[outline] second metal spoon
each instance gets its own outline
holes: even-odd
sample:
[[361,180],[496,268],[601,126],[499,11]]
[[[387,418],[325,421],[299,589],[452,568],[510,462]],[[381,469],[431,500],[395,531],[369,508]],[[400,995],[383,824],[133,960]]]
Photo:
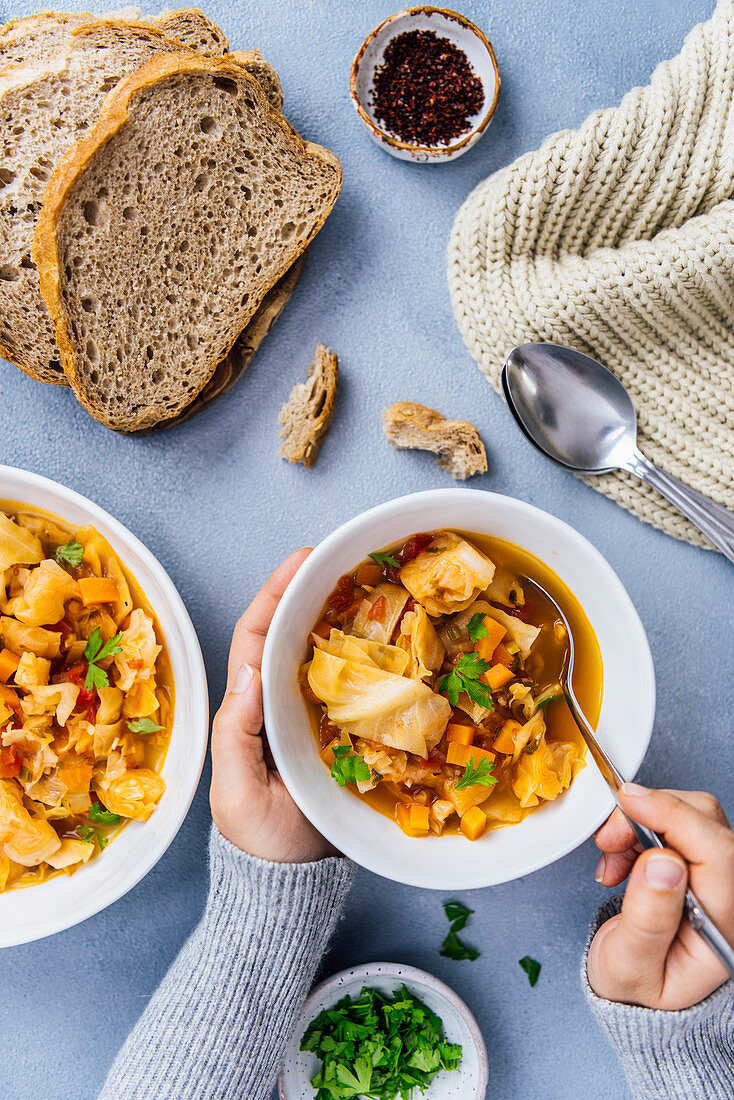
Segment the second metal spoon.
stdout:
[[510,353],[502,370],[502,383],[508,405],[522,431],[538,450],[558,464],[577,473],[598,474],[618,469],[629,471],[652,485],[701,530],[730,560],[734,563],[734,514],[654,465],[638,450],[635,408],[625,388],[613,373],[596,360],[576,350],[551,343],[530,343],[515,347]]

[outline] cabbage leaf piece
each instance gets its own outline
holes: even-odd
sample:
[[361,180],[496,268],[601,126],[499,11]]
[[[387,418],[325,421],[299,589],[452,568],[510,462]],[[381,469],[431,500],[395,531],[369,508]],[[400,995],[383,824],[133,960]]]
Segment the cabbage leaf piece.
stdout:
[[36,568],[32,569],[23,587],[22,594],[9,602],[6,609],[8,614],[13,616],[25,625],[38,627],[56,624],[64,617],[66,602],[79,595],[78,583],[53,560],[48,559],[41,562]]
[[308,670],[308,682],[315,695],[326,705],[329,718],[339,729],[353,737],[361,737],[426,758],[440,739],[452,714],[448,701],[421,682],[385,671],[372,664],[336,657],[317,648]]
[[352,625],[353,634],[384,644],[389,643],[405,606],[409,598],[409,593],[401,586],[385,582],[377,585],[371,593],[362,601]]
[[548,742],[543,735],[536,750],[530,754],[523,753],[515,766],[515,775],[512,785],[512,789],[523,808],[535,806],[542,801],[553,800],[569,787],[574,777],[584,766],[584,761],[577,746],[569,742]]
[[424,608],[420,604],[416,604],[415,609],[406,613],[401,623],[401,632],[397,644],[407,652],[409,659],[406,674],[414,679],[427,680],[442,667],[445,652],[444,647]]
[[22,797],[22,788],[13,780],[0,780],[0,846],[3,852],[10,860],[27,867],[37,866],[60,848],[61,842],[53,827],[45,819],[32,817],[23,804]]
[[83,562],[90,568],[95,576],[112,578],[117,582],[118,596],[117,601],[108,605],[109,612],[118,628],[134,607],[126,575],[119,559],[109,544],[95,528],[90,526],[76,531],[75,538],[84,548]]
[[329,639],[324,639],[317,635],[311,635],[314,647],[334,656],[367,664],[372,663],[382,670],[402,676],[410,660],[404,650],[396,646],[375,642],[369,639],[346,634],[340,630],[332,627]]
[[61,634],[48,630],[43,627],[34,627],[28,626],[9,616],[0,616],[0,640],[5,647],[18,654],[28,650],[40,657],[52,659],[58,657],[60,652]]
[[497,567],[491,583],[483,594],[489,600],[509,608],[520,608],[524,606],[525,600],[524,589],[517,576],[512,572],[502,567]]
[[429,546],[401,568],[399,576],[402,583],[414,599],[423,606],[429,615],[436,616],[462,611],[473,603],[477,596],[488,587],[494,575],[495,567],[491,560],[470,543],[451,531],[438,534]]
[[34,534],[12,520],[5,513],[0,511],[0,574],[13,565],[26,565],[37,564],[43,560],[44,554],[41,542]]

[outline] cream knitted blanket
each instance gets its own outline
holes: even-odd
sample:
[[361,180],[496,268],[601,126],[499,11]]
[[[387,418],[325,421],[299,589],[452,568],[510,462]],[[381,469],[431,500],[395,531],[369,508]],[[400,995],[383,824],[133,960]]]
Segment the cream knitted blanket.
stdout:
[[[506,352],[520,342],[543,340],[571,345],[603,361],[627,386],[637,409],[641,449],[652,461],[725,506],[734,507],[734,63],[734,0],[721,0],[711,20],[692,29],[679,56],[658,66],[648,87],[633,89],[617,108],[594,112],[578,131],[563,131],[478,186],[458,213],[449,246],[449,282],[456,319],[469,350],[496,388]],[[646,521],[679,538],[707,547],[709,542],[658,493],[629,474],[615,473],[588,482]]]

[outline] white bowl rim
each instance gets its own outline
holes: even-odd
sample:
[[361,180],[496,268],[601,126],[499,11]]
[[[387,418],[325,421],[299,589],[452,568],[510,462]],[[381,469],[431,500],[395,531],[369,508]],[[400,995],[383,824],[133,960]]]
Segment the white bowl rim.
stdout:
[[[73,927],[107,908],[134,888],[152,869],[162,857],[175,839],[186,817],[198,789],[208,744],[209,707],[207,677],[199,640],[185,605],[168,573],[154,555],[129,529],[103,508],[81,494],[49,478],[15,467],[0,464],[0,487],[5,477],[11,476],[16,483],[61,496],[88,514],[92,523],[96,521],[124,545],[128,544],[143,561],[162,587],[184,635],[199,681],[193,695],[194,706],[198,708],[197,720],[191,727],[205,729],[195,770],[196,782],[192,782],[190,791],[181,801],[168,833],[151,844],[145,857],[125,874],[121,874],[119,884],[110,890],[104,903],[86,902],[82,893],[78,908],[72,915],[58,919],[49,913],[46,931],[28,934],[19,929],[0,929],[0,948],[16,946],[46,938]],[[17,496],[17,488],[7,497],[0,488],[0,499],[23,503]],[[81,868],[74,878],[81,882],[85,868]],[[49,509],[49,513],[64,521],[64,516]],[[189,747],[193,753],[196,747],[193,739]],[[45,883],[28,889],[41,889]]]
[[[481,1076],[478,1085],[477,1097],[483,1097],[488,1083],[488,1058],[485,1040],[473,1014],[467,1005],[454,989],[429,972],[407,964],[377,961],[340,971],[321,982],[311,992],[301,1010],[294,1034],[305,1020],[309,1022],[318,1001],[350,983],[361,984],[371,979],[388,978],[409,985],[413,982],[416,986],[428,989],[447,1002],[467,1027],[476,1048]],[[280,1100],[287,1100],[284,1090],[283,1069],[279,1081]]]
[[290,615],[290,606],[296,600],[302,584],[328,560],[331,550],[354,531],[387,508],[394,509],[407,502],[432,504],[473,496],[490,507],[493,501],[508,502],[526,516],[556,525],[571,541],[576,543],[605,576],[619,605],[623,607],[628,620],[637,630],[637,655],[644,666],[640,672],[648,688],[646,713],[641,715],[641,726],[647,732],[641,737],[630,774],[635,775],[650,744],[656,703],[654,663],[645,629],[628,593],[616,573],[599,550],[573,527],[552,514],[517,498],[484,490],[453,487],[420,491],[387,500],[360,513],[340,525],[322,540],[300,567],[278,605],[266,638],[262,663],[263,702],[266,728],[270,729],[269,745],[277,768],[294,801],[319,832],[346,856],[367,870],[387,879],[418,888],[441,890],[474,889],[503,883],[532,873],[559,860],[585,842],[611,813],[617,801],[610,790],[600,799],[598,813],[589,815],[586,825],[557,849],[551,859],[541,855],[528,861],[501,879],[491,877],[462,887],[453,880],[444,880],[437,871],[429,880],[419,871],[396,872],[371,846],[357,854],[333,826],[331,817],[303,791],[300,774],[292,768],[287,754],[272,731],[274,727],[271,694],[274,690],[275,641]]

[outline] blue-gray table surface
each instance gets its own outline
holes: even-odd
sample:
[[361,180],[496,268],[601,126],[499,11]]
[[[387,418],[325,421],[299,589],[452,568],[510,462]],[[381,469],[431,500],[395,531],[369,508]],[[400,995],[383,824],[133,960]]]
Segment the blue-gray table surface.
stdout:
[[[649,633],[658,679],[658,719],[641,778],[657,785],[711,789],[734,810],[731,768],[732,571],[721,557],[675,541],[639,521],[536,454],[522,438],[462,344],[450,310],[445,269],[446,244],[454,213],[473,186],[557,129],[577,125],[594,109],[615,104],[632,85],[645,83],[656,63],[678,52],[688,29],[712,13],[713,0],[501,0],[463,3],[464,12],[486,30],[496,49],[503,80],[500,106],[487,135],[469,154],[451,165],[426,167],[396,162],[371,143],[353,111],[348,92],[349,64],[364,35],[392,9],[384,0],[342,3],[331,0],[210,0],[205,9],[222,24],[235,48],[257,46],[282,77],[288,117],[303,135],[331,147],[342,159],[345,188],[334,212],[312,248],[307,271],[291,303],[235,391],[195,420],[161,435],[135,439],[114,435],[90,419],[67,391],[34,383],[10,365],[0,365],[2,424],[0,460],[59,480],[94,499],[137,533],[170,572],[192,615],[205,654],[213,709],[220,700],[232,624],[272,568],[293,548],[317,541],[347,517],[394,495],[452,483],[424,453],[392,451],[381,434],[380,413],[393,400],[414,399],[477,423],[487,444],[490,471],[470,484],[519,497],[569,521],[601,550],[625,583]],[[325,966],[327,972],[372,960],[391,959],[425,967],[455,987],[476,1014],[487,1041],[494,1100],[601,1100],[628,1095],[619,1067],[589,1015],[579,985],[578,966],[590,919],[606,892],[593,881],[597,852],[590,841],[561,861],[524,879],[461,897],[476,910],[469,939],[484,951],[477,963],[455,963],[437,955],[445,927],[440,894],[410,889],[361,872]],[[207,890],[205,848],[209,825],[208,764],[190,814],[167,854],[139,886],[105,912],[51,939],[4,952],[0,964],[1,1039],[0,1094],[4,1100],[92,1100],[117,1050],[202,910]],[[337,415],[314,470],[289,465],[277,457],[277,413],[320,340],[339,352],[342,380]],[[532,990],[516,961],[529,953],[544,965],[538,985]],[[0,21],[31,11],[26,3],[0,3]]]

